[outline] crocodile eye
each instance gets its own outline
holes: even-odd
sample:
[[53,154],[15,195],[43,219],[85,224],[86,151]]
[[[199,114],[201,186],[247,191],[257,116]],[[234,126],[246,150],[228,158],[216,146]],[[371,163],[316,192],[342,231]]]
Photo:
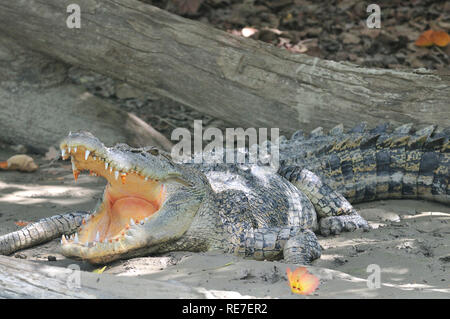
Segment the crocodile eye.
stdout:
[[151,154],[152,155],[156,156],[159,155],[159,150],[155,148],[153,148],[147,151],[147,152]]

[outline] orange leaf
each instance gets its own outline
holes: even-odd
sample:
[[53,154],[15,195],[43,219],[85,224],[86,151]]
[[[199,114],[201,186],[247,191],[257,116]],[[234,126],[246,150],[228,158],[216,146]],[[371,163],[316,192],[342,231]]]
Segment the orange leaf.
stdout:
[[415,44],[416,46],[423,47],[427,47],[433,45],[433,41],[431,39],[431,35],[432,35],[434,31],[432,30],[428,30],[424,32],[423,32],[416,41]]
[[299,294],[306,295],[310,294],[316,290],[319,285],[319,279],[315,276],[309,273],[305,267],[299,267],[293,272],[288,268],[286,270],[290,288],[293,293],[297,293]]
[[430,37],[430,38],[434,44],[438,46],[443,47],[447,46],[450,42],[450,38],[449,34],[444,31],[433,31],[433,32]]
[[29,224],[30,223],[22,220],[18,220],[20,221],[15,222],[16,225],[20,227],[23,227]]

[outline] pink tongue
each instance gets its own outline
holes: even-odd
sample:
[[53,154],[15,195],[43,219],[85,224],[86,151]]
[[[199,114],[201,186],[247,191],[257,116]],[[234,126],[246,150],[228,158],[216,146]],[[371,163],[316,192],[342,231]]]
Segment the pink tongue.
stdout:
[[154,213],[157,209],[154,205],[142,199],[135,197],[127,197],[116,200],[112,207],[111,212],[111,221],[110,226],[108,232],[113,234],[118,232],[124,228],[128,224],[130,224],[130,219],[133,218],[133,221],[140,221]]

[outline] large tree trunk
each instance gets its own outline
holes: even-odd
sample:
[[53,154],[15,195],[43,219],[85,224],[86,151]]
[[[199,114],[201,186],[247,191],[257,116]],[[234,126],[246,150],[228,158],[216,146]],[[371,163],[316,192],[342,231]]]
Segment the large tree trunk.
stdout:
[[304,55],[291,53],[257,41],[236,37],[198,22],[188,20],[134,0],[77,0],[81,10],[81,29],[71,29],[66,26],[67,6],[73,0],[22,0],[0,2],[0,30],[24,44],[74,65],[82,66],[124,81],[134,86],[161,94],[198,110],[240,126],[249,127],[278,127],[289,133],[300,127],[310,129],[319,126],[329,128],[339,123],[351,125],[363,120],[375,123],[388,120],[397,123],[411,122],[450,125],[450,80],[448,75],[439,75],[423,70],[412,72],[362,68],[355,65],[322,60]]
[[0,38],[0,109],[1,139],[10,143],[26,145],[29,149],[40,152],[47,150],[49,146],[56,144],[71,131],[82,130],[89,130],[108,145],[123,142],[135,146],[156,145],[168,151],[172,143],[146,123],[134,115],[126,112],[88,93],[79,86],[65,82],[68,66],[37,53],[29,52],[8,39]]

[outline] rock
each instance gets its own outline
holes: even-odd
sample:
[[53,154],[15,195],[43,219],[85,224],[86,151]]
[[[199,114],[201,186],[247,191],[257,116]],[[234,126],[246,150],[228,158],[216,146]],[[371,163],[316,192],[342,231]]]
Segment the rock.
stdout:
[[335,259],[333,260],[335,264],[339,266],[344,265],[347,261],[348,263],[348,260],[340,257],[335,257],[337,258],[333,258]]

